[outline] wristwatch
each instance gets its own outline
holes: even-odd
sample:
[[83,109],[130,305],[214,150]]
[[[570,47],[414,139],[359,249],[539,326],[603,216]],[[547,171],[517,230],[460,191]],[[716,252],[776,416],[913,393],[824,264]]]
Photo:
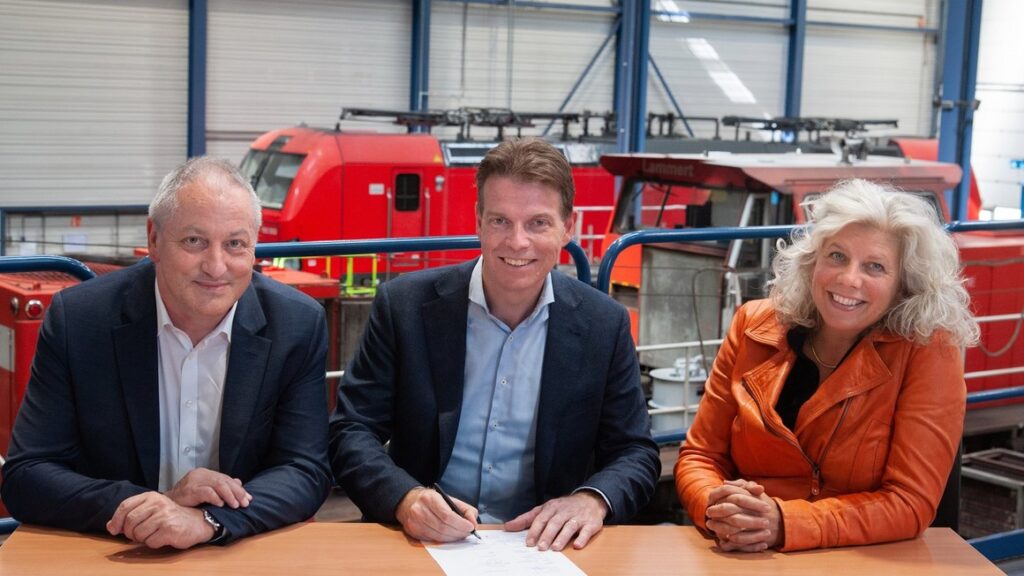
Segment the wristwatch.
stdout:
[[206,543],[216,543],[223,539],[226,535],[225,527],[207,510],[203,508],[203,516],[205,521],[213,528],[214,532],[213,537]]

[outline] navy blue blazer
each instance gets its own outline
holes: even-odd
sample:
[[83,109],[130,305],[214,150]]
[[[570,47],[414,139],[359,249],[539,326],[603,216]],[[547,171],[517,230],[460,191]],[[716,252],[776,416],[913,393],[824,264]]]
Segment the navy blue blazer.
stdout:
[[[408,274],[380,286],[361,345],[339,385],[337,407],[330,424],[330,456],[334,475],[369,521],[395,522],[394,511],[402,497],[413,487],[430,485],[439,479],[451,457],[460,416],[463,392],[469,283],[475,260],[460,265]],[[548,332],[543,362],[536,438],[535,481],[538,503],[566,495],[583,485],[601,489],[613,506],[607,522],[624,522],[650,500],[661,468],[658,450],[651,437],[649,419],[639,382],[639,371],[626,311],[609,297],[580,282],[555,272],[552,276],[555,299],[549,310]]]
[[[14,425],[9,457],[3,468],[2,498],[9,511],[19,521],[81,531],[105,532],[105,525],[123,499],[158,488],[160,446],[156,307],[153,264],[147,261],[56,293],[42,326],[27,392]],[[227,529],[232,540],[310,518],[326,498],[331,484],[326,448],[327,422],[325,387],[326,325],[322,306],[297,291],[254,272],[252,282],[237,304],[224,389],[220,443],[220,471],[242,480],[253,499],[246,509],[206,507]]]

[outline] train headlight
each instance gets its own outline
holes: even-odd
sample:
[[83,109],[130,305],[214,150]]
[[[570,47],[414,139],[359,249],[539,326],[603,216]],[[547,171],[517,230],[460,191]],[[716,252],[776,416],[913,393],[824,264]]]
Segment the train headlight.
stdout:
[[44,307],[41,301],[37,299],[33,299],[28,301],[25,307],[25,313],[28,318],[33,320],[41,318],[44,311]]

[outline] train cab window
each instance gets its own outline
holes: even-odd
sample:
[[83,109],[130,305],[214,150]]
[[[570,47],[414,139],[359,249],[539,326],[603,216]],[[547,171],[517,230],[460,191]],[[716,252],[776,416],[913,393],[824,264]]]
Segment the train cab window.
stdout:
[[397,174],[395,182],[395,209],[398,211],[415,211],[419,209],[420,203],[420,178],[418,174]]
[[627,183],[626,190],[632,185],[633,193],[620,198],[616,212],[616,229],[621,233],[649,228],[674,229],[687,227],[711,225],[710,191],[686,186],[647,182]]
[[240,166],[241,173],[248,178],[256,192],[262,206],[270,208],[281,208],[287,198],[287,194],[305,156],[297,154],[289,154],[271,150],[264,151],[252,149],[247,155]]

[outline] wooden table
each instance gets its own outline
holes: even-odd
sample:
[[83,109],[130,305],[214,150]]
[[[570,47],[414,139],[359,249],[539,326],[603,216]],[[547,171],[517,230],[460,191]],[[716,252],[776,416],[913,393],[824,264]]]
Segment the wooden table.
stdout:
[[[374,524],[306,523],[243,540],[225,547],[203,546],[187,551],[151,550],[111,537],[93,536],[27,526],[20,527],[0,548],[0,575],[104,575],[213,574],[219,576],[304,576],[354,574],[442,575],[441,571],[420,543],[410,540],[397,529]],[[606,528],[584,551],[566,551],[566,555],[589,575],[758,575],[880,575],[893,574],[940,575],[994,575],[1003,574],[950,529],[929,529],[921,539],[881,545],[790,553],[723,553],[691,527],[667,526],[622,526]]]

